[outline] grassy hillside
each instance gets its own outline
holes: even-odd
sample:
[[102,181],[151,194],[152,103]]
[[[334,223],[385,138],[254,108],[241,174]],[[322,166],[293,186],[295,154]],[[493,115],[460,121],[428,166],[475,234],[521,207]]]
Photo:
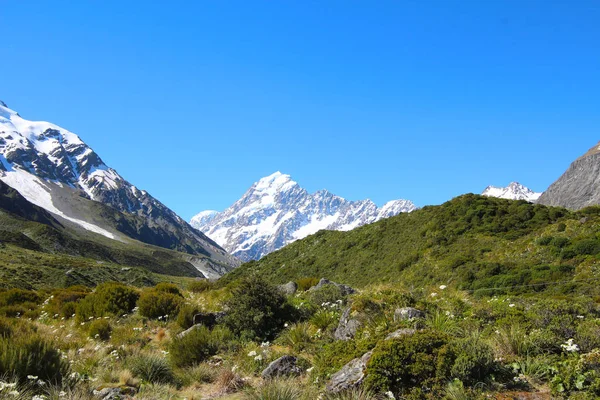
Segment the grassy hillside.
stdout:
[[[192,277],[199,277],[203,276],[191,263],[185,260],[186,255],[166,249],[131,240],[124,242],[113,240],[85,231],[73,230],[65,226],[45,210],[29,202],[13,189],[0,182],[0,287],[40,288],[45,287],[62,287],[75,284],[84,284],[90,286],[108,280],[112,280],[141,285],[154,284],[171,276]],[[160,278],[155,274],[164,274],[166,278]],[[69,277],[65,274],[70,271]]]
[[[469,194],[458,197],[440,206],[430,206],[409,214],[403,214],[347,232],[323,231],[292,244],[259,260],[244,264],[223,279],[224,283],[255,274],[280,283],[305,277],[323,277],[361,287],[376,283],[393,283],[409,288],[432,284],[444,284],[467,290],[494,293],[552,290],[570,292],[576,284],[583,290],[588,290],[595,286],[597,270],[595,266],[600,250],[600,220],[598,208],[591,208],[574,213],[564,209],[531,204],[524,201],[511,201]],[[545,285],[544,282],[562,282],[556,285]],[[566,280],[576,282],[569,285],[562,283]],[[508,289],[488,290],[505,287],[512,287]]]

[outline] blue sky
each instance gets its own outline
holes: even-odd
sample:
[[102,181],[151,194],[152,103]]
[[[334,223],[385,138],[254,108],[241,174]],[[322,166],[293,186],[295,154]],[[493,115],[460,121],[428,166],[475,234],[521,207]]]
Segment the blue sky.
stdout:
[[186,218],[204,209],[225,209],[256,180],[277,170],[287,173],[310,191],[325,188],[348,199],[370,198],[380,205],[393,198],[408,198],[420,205],[437,204],[465,192],[481,192],[488,184],[505,185],[514,179],[540,192],[556,179],[572,161],[600,140],[600,2],[579,0],[395,1],[265,1],[31,1],[2,1],[0,24],[2,47],[0,98],[26,118],[48,120],[78,133],[106,162],[139,188],[145,189]]

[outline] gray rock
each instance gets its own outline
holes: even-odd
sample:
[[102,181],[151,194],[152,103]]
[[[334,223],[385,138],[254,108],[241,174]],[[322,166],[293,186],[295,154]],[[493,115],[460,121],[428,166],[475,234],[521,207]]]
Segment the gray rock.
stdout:
[[181,332],[175,336],[179,339],[180,339],[186,336],[195,330],[201,327],[203,325],[199,324],[198,325],[194,325],[188,329]]
[[564,207],[569,209],[578,210],[588,206],[600,204],[600,145],[597,144],[581,157],[574,161],[561,177],[548,188],[540,197],[537,202],[539,204]]
[[211,329],[225,317],[226,313],[224,312],[217,312],[215,313],[199,313],[194,315],[193,320],[193,325],[202,325],[206,326]]
[[327,280],[329,279],[322,278],[317,285],[316,285],[309,289],[310,291],[317,290],[327,285],[333,285],[339,288],[344,296],[350,295],[356,292],[353,288],[347,285],[341,284],[334,282]]
[[132,388],[127,388],[124,390],[118,387],[108,387],[100,390],[94,390],[93,393],[94,396],[99,398],[102,400],[118,400],[131,399],[131,396],[135,394],[135,390]]
[[395,310],[394,315],[394,321],[410,320],[418,318],[424,318],[425,314],[424,312],[415,308],[409,307],[402,307],[404,308],[399,308]]
[[408,336],[413,335],[416,333],[416,329],[404,328],[395,331],[389,334],[385,339],[385,340],[389,340],[397,338],[404,336]]
[[295,282],[291,281],[286,284],[282,285],[279,285],[278,288],[281,292],[287,296],[289,296],[293,295],[297,292],[298,286]]
[[339,371],[334,374],[326,386],[326,390],[329,392],[335,393],[359,387],[362,383],[364,379],[367,364],[371,358],[372,354],[372,350],[362,356],[351,361],[347,364]]
[[297,360],[295,356],[285,355],[276,360],[272,362],[263,370],[261,375],[263,379],[269,379],[281,376],[299,375],[301,373],[301,369],[297,365]]
[[361,325],[360,321],[356,319],[350,318],[351,309],[349,306],[342,314],[339,321],[338,326],[334,334],[334,338],[337,340],[349,340],[353,338],[356,334],[358,330]]

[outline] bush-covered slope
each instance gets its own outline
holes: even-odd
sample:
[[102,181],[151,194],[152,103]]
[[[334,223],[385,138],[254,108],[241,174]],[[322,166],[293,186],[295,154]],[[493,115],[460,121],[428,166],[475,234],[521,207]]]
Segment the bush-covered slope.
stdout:
[[[224,283],[246,276],[257,274],[275,282],[283,282],[304,277],[324,277],[358,286],[376,283],[399,283],[409,288],[430,284],[452,284],[464,289],[477,290],[485,288],[512,286],[511,291],[544,290],[543,282],[594,278],[594,263],[600,252],[600,225],[599,208],[590,208],[574,213],[564,209],[531,204],[524,201],[511,201],[468,194],[456,198],[439,206],[429,206],[409,214],[404,214],[347,232],[322,231],[288,246],[257,261],[247,263],[224,277]],[[562,284],[552,290],[570,290]],[[513,286],[532,285],[520,289]]]

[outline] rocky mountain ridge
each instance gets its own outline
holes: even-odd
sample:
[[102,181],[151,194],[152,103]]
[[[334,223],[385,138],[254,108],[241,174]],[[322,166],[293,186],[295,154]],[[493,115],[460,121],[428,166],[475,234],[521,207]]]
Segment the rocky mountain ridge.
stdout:
[[[75,134],[52,123],[25,119],[1,102],[0,107],[0,179],[16,190],[30,202],[45,209],[51,213],[84,229],[117,240],[126,240],[130,237],[144,242],[210,259],[220,270],[228,270],[239,265],[238,261],[201,232],[192,227],[175,213],[148,193],[134,186],[105,164],[100,157]],[[107,214],[106,210],[96,211],[95,201],[107,206],[118,212],[135,217],[135,223],[124,225],[118,222],[121,217],[109,224],[101,214]]]
[[277,172],[255,182],[243,196],[225,211],[219,212],[210,210],[201,212],[191,219],[191,225],[201,230],[235,256],[245,261],[257,259],[294,241],[305,237],[323,229],[345,231],[401,213],[418,209],[410,200],[392,200],[379,208],[371,200],[349,201],[322,189],[311,195],[288,175]]

